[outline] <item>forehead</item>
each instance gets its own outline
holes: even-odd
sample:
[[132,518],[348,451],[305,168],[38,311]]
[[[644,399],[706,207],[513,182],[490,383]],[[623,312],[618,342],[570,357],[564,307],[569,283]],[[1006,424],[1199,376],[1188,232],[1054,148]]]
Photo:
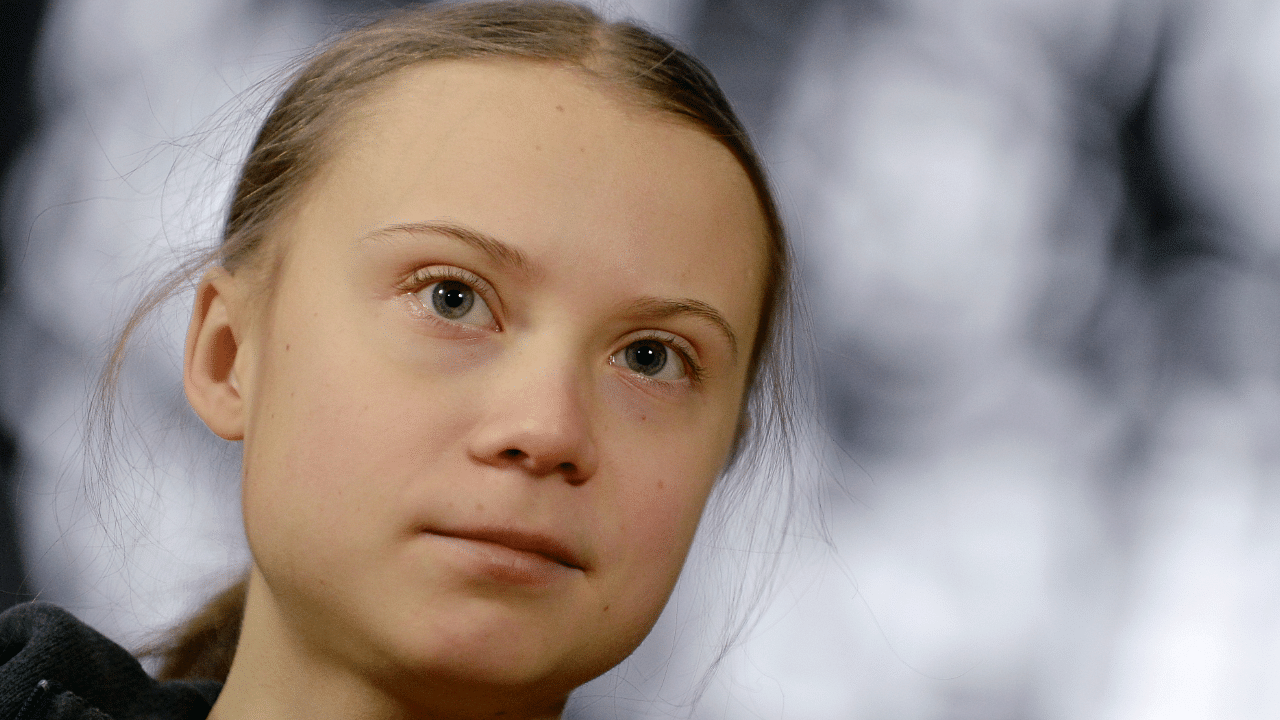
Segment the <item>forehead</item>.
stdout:
[[431,221],[459,222],[516,245],[553,272],[570,264],[578,272],[609,271],[621,291],[632,280],[646,292],[689,296],[690,282],[703,280],[699,299],[728,306],[724,312],[738,315],[744,331],[754,328],[765,255],[764,226],[752,186],[735,157],[721,144],[686,121],[630,103],[578,70],[545,63],[487,60],[428,63],[393,75],[347,117],[335,154],[315,186],[310,205],[322,207],[328,232],[354,239],[388,224]]

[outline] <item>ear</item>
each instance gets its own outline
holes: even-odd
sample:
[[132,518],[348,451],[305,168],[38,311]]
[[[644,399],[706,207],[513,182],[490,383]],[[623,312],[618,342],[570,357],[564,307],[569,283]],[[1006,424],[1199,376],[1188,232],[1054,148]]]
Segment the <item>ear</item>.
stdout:
[[195,411],[213,432],[224,439],[234,441],[243,440],[246,408],[235,368],[245,350],[243,342],[247,328],[244,322],[240,282],[221,267],[207,271],[199,284],[186,340],[184,363],[184,390],[189,402]]

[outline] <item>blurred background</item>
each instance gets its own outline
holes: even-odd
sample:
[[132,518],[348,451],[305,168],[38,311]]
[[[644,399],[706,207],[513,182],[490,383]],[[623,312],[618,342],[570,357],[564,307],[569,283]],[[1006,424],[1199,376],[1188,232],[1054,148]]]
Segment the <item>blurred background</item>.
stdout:
[[[682,42],[712,67],[762,147],[791,225],[813,321],[823,451],[811,470],[831,531],[797,551],[760,624],[711,671],[715,646],[664,641],[681,632],[661,625],[635,665],[585,687],[570,709],[575,718],[999,720],[1280,717],[1280,1],[1254,0],[609,0],[607,14],[639,18]],[[84,452],[86,405],[114,328],[175,250],[213,242],[233,171],[270,95],[259,86],[301,49],[387,3],[308,0],[5,0],[0,5],[0,163],[4,167],[0,280],[0,606],[37,596],[63,604],[111,636],[133,647],[181,617],[247,565],[237,506],[236,459],[193,420],[180,393],[179,351],[187,311],[176,301],[138,345],[124,379],[123,482],[109,489],[91,481],[94,454]]]

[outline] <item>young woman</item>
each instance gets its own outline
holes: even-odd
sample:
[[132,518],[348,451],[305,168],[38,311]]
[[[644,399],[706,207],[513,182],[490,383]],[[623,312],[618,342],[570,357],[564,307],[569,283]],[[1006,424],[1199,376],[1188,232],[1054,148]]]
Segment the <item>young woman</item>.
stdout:
[[267,119],[244,166],[220,246],[203,265],[186,345],[184,382],[189,403],[214,434],[243,444],[243,512],[253,563],[246,585],[224,595],[181,637],[165,675],[210,675],[212,680],[152,681],[126,653],[50,605],[21,606],[0,619],[0,718],[113,717],[551,718],[560,715],[570,691],[624,659],[649,632],[673,588],[708,498],[760,425],[777,419],[781,382],[774,366],[787,266],[785,242],[759,161],[715,83],[697,62],[636,26],[608,23],[572,4],[502,2],[414,10],[346,34],[323,49],[298,73]]

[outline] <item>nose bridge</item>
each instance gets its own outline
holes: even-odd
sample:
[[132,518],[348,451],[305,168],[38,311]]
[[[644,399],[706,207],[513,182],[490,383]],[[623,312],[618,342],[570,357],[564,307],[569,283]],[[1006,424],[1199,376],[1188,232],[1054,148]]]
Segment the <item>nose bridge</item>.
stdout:
[[590,368],[568,340],[549,334],[514,349],[500,365],[486,396],[486,407],[471,453],[482,462],[498,465],[516,465],[536,475],[558,473],[575,482],[583,481],[595,472],[596,455],[589,401],[592,395]]
[[564,431],[575,430],[586,431],[586,396],[588,389],[581,362],[577,362],[566,352],[534,349],[522,362],[517,361],[509,373],[511,384],[503,383],[511,394],[512,406],[507,410],[518,416],[527,416],[523,422],[531,429],[558,430]]

